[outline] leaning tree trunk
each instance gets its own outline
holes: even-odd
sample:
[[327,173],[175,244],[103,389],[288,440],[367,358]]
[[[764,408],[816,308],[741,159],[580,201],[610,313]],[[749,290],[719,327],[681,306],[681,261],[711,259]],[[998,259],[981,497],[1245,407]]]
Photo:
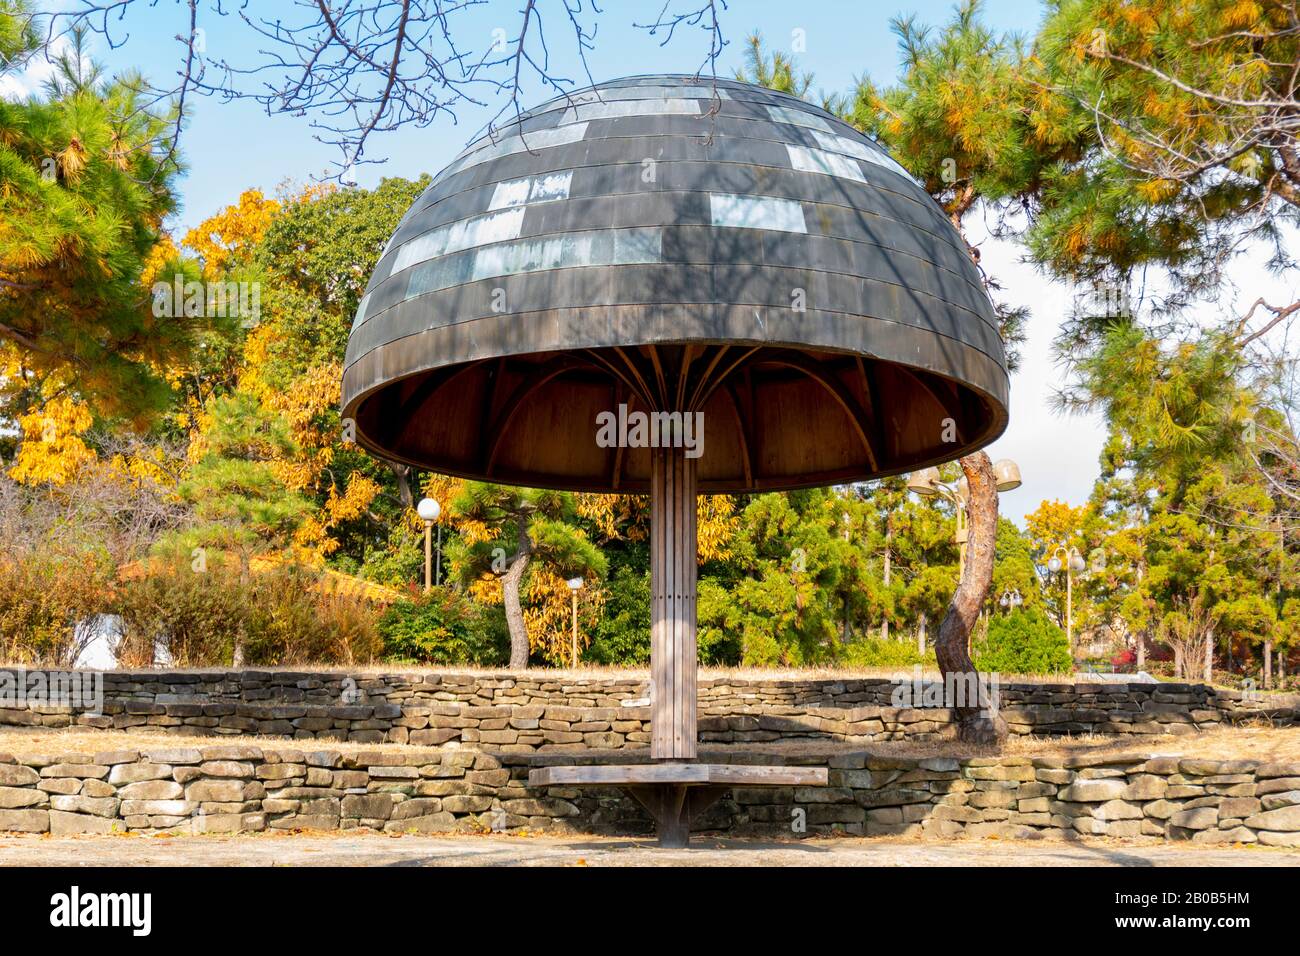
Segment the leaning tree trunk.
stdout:
[[936,658],[947,687],[968,690],[963,699],[950,701],[956,723],[959,741],[980,744],[1000,744],[1007,736],[1007,727],[986,696],[969,652],[969,639],[992,582],[998,511],[998,496],[991,462],[986,452],[980,451],[958,460],[969,484],[967,554],[959,583],[935,639]]
[[525,522],[521,517],[519,531],[519,547],[503,578],[503,600],[510,638],[511,650],[509,665],[510,669],[527,669],[529,660],[530,645],[522,609],[520,592],[523,576],[529,562],[532,548]]
[[[245,659],[245,617],[241,615],[233,638],[232,669],[240,669],[244,667]],[[240,552],[240,580],[241,590],[246,598],[247,589],[251,581],[251,556]]]

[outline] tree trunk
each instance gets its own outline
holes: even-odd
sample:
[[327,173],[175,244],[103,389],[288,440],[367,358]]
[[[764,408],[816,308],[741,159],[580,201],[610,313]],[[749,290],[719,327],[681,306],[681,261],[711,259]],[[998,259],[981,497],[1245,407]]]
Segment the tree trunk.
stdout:
[[[886,518],[886,532],[883,569],[883,584],[887,593],[891,583],[892,535],[892,518]],[[889,639],[889,622],[887,616],[882,615],[881,634],[882,642]]]
[[1006,723],[996,712],[993,701],[988,700],[969,652],[969,639],[992,582],[998,510],[998,499],[992,464],[987,454],[981,450],[958,460],[969,484],[967,555],[958,585],[935,639],[936,657],[947,688],[969,689],[962,699],[948,701],[957,724],[958,739],[966,743],[1000,744],[1007,735]]
[[917,634],[917,651],[920,656],[924,656],[926,648],[926,633],[927,621],[925,613],[921,612],[919,616]]
[[1135,670],[1139,672],[1145,669],[1146,661],[1146,633],[1144,629],[1137,633],[1137,641],[1135,665]]
[[1267,638],[1264,642],[1263,679],[1263,685],[1265,689],[1271,689],[1272,685],[1272,640]]
[[[241,616],[233,638],[234,644],[232,655],[232,668],[239,669],[244,666],[245,652],[245,627],[244,618]],[[251,557],[241,552],[240,557],[240,580],[241,588],[247,588],[251,580]]]
[[516,554],[503,577],[503,599],[510,638],[511,650],[509,669],[527,669],[529,660],[530,645],[522,609],[520,593],[523,576],[529,562],[531,553],[531,542],[528,536],[526,518],[521,517],[519,527],[519,546]]
[[1213,660],[1214,640],[1213,631],[1207,631],[1204,637],[1204,655],[1203,678],[1204,682],[1208,684],[1211,683],[1213,675]]
[[412,471],[411,466],[389,461],[384,462],[397,480],[399,496],[402,505],[406,508],[414,508],[414,496],[410,482]]

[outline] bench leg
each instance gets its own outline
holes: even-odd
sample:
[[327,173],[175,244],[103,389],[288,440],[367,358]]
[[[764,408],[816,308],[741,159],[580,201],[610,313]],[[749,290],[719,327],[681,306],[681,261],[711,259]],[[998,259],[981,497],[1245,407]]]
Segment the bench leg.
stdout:
[[649,784],[630,786],[623,788],[642,805],[655,821],[659,845],[664,848],[683,848],[689,845],[691,822],[715,803],[729,788],[716,786],[689,786],[678,784]]

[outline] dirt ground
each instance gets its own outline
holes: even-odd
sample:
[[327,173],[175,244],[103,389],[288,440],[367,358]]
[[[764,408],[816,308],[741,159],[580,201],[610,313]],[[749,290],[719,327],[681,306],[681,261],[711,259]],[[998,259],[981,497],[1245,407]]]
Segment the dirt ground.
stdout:
[[[1140,753],[1152,756],[1183,756],[1213,759],[1253,759],[1262,762],[1300,762],[1300,728],[1276,728],[1261,725],[1230,727],[1186,735],[1094,736],[1051,738],[1013,736],[1000,753],[1023,756]],[[119,750],[226,745],[254,746],[266,750],[394,751],[411,754],[428,749],[402,744],[372,744],[234,736],[192,736],[83,729],[45,730],[0,726],[0,755],[95,753]],[[733,749],[748,753],[832,753],[842,751],[866,751],[883,756],[912,757],[949,756],[992,756],[995,752],[941,740],[930,742],[899,741],[860,745],[818,741],[758,745],[748,744],[739,748],[705,745],[704,750],[723,752]]]
[[1300,866],[1300,850],[1252,847],[1212,848],[1159,844],[1125,845],[1110,840],[1083,843],[1007,841],[928,842],[888,839],[808,839],[796,842],[771,842],[697,837],[689,850],[662,850],[649,840],[595,836],[545,837],[388,835],[351,833],[332,835],[318,834],[168,837],[118,836],[49,837],[8,835],[0,837],[0,866],[441,866],[807,866],[872,867],[931,866],[1071,866],[1144,867],[1171,866]]

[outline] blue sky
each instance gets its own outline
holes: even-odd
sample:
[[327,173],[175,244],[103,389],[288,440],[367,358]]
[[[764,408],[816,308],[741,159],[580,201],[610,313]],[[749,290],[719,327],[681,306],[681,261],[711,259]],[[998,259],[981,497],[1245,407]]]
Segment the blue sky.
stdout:
[[[794,31],[802,29],[806,52],[798,55],[800,64],[815,75],[814,89],[840,93],[852,88],[855,77],[865,74],[884,84],[897,75],[898,49],[888,21],[898,13],[914,12],[922,23],[940,24],[952,16],[952,0],[865,2],[861,0],[815,0],[801,4],[783,0],[733,0],[723,15],[723,31],[729,42],[719,63],[719,74],[730,75],[743,63],[744,36],[758,28],[772,48],[791,52]],[[182,145],[190,170],[181,188],[183,203],[177,225],[191,226],[225,205],[250,185],[271,191],[286,178],[304,182],[325,172],[338,155],[334,148],[314,141],[309,119],[290,116],[268,117],[259,105],[198,98]],[[668,46],[632,24],[657,14],[662,0],[605,0],[595,48],[587,57],[596,81],[637,73],[696,71],[702,63],[708,42],[702,31],[682,28]],[[416,176],[441,169],[496,112],[500,103],[484,108],[470,106],[459,110],[458,125],[442,119],[423,130],[412,129],[382,135],[369,145],[367,158],[385,158],[384,164],[358,166],[353,177],[362,186],[374,185],[382,176]],[[169,82],[181,63],[182,46],[174,37],[185,30],[187,10],[173,0],[159,0],[156,8],[138,0],[131,16],[113,26],[115,39],[126,41],[114,50],[97,37],[94,54],[114,69],[136,68],[159,85]],[[201,17],[209,56],[247,63],[261,41],[234,15]],[[460,21],[469,47],[480,51],[490,43],[494,28],[517,31],[519,0],[492,0]],[[1037,3],[985,0],[985,20],[996,30],[1032,31],[1040,16]],[[551,14],[544,20],[556,74],[580,79],[584,75],[560,20]],[[291,10],[288,0],[254,0],[250,7],[268,18],[279,8]],[[525,104],[554,96],[535,81],[523,96]],[[693,5],[682,0],[674,5],[684,9]]]
[[[1064,376],[1052,359],[1051,342],[1076,293],[1066,285],[1047,280],[1023,260],[1016,245],[991,239],[982,244],[982,264],[1004,285],[1006,300],[1030,306],[1033,313],[1019,371],[1012,377],[1011,427],[989,450],[994,457],[1010,456],[1020,463],[1026,484],[1003,498],[1002,513],[1019,522],[1044,499],[1059,498],[1077,504],[1085,500],[1095,480],[1103,430],[1096,416],[1058,416],[1047,403]],[[803,30],[807,51],[798,56],[799,66],[815,74],[814,91],[846,92],[860,74],[886,85],[897,75],[900,55],[888,21],[899,13],[913,13],[921,24],[941,25],[952,16],[952,0],[807,0],[732,0],[721,24],[729,43],[719,63],[719,74],[730,75],[743,63],[744,36],[759,29],[771,48],[790,51],[794,30]],[[182,143],[189,170],[181,185],[183,206],[173,225],[179,233],[231,202],[249,186],[271,192],[286,180],[303,183],[328,172],[336,149],[314,141],[308,118],[266,115],[258,105],[199,98]],[[596,81],[629,74],[697,71],[708,47],[704,33],[687,30],[666,47],[631,23],[656,15],[663,0],[604,0],[596,48],[587,59]],[[385,164],[358,166],[353,176],[361,186],[372,186],[383,176],[413,177],[442,168],[501,107],[462,108],[457,126],[442,120],[425,129],[407,129],[373,139],[366,155],[387,158]],[[180,66],[182,47],[174,37],[185,28],[185,8],[174,0],[137,0],[132,17],[117,26],[117,35],[130,37],[116,50],[97,39],[93,54],[114,69],[135,68],[162,85]],[[201,18],[210,56],[248,63],[258,48],[257,38],[234,15]],[[520,0],[492,0],[465,19],[462,45],[483,50],[496,27],[516,33]],[[1024,0],[985,0],[982,17],[993,30],[1033,34],[1043,14],[1041,4]],[[1245,259],[1236,276],[1239,294],[1226,295],[1213,309],[1228,314],[1258,294],[1297,295],[1295,278],[1279,283]],[[583,77],[570,42],[561,39],[561,23],[553,16],[546,20],[555,74]],[[263,17],[291,8],[286,0],[249,0]],[[524,106],[554,95],[534,83],[523,96]],[[0,94],[13,95],[33,76],[0,84]],[[694,6],[687,0],[677,0],[676,8]]]

